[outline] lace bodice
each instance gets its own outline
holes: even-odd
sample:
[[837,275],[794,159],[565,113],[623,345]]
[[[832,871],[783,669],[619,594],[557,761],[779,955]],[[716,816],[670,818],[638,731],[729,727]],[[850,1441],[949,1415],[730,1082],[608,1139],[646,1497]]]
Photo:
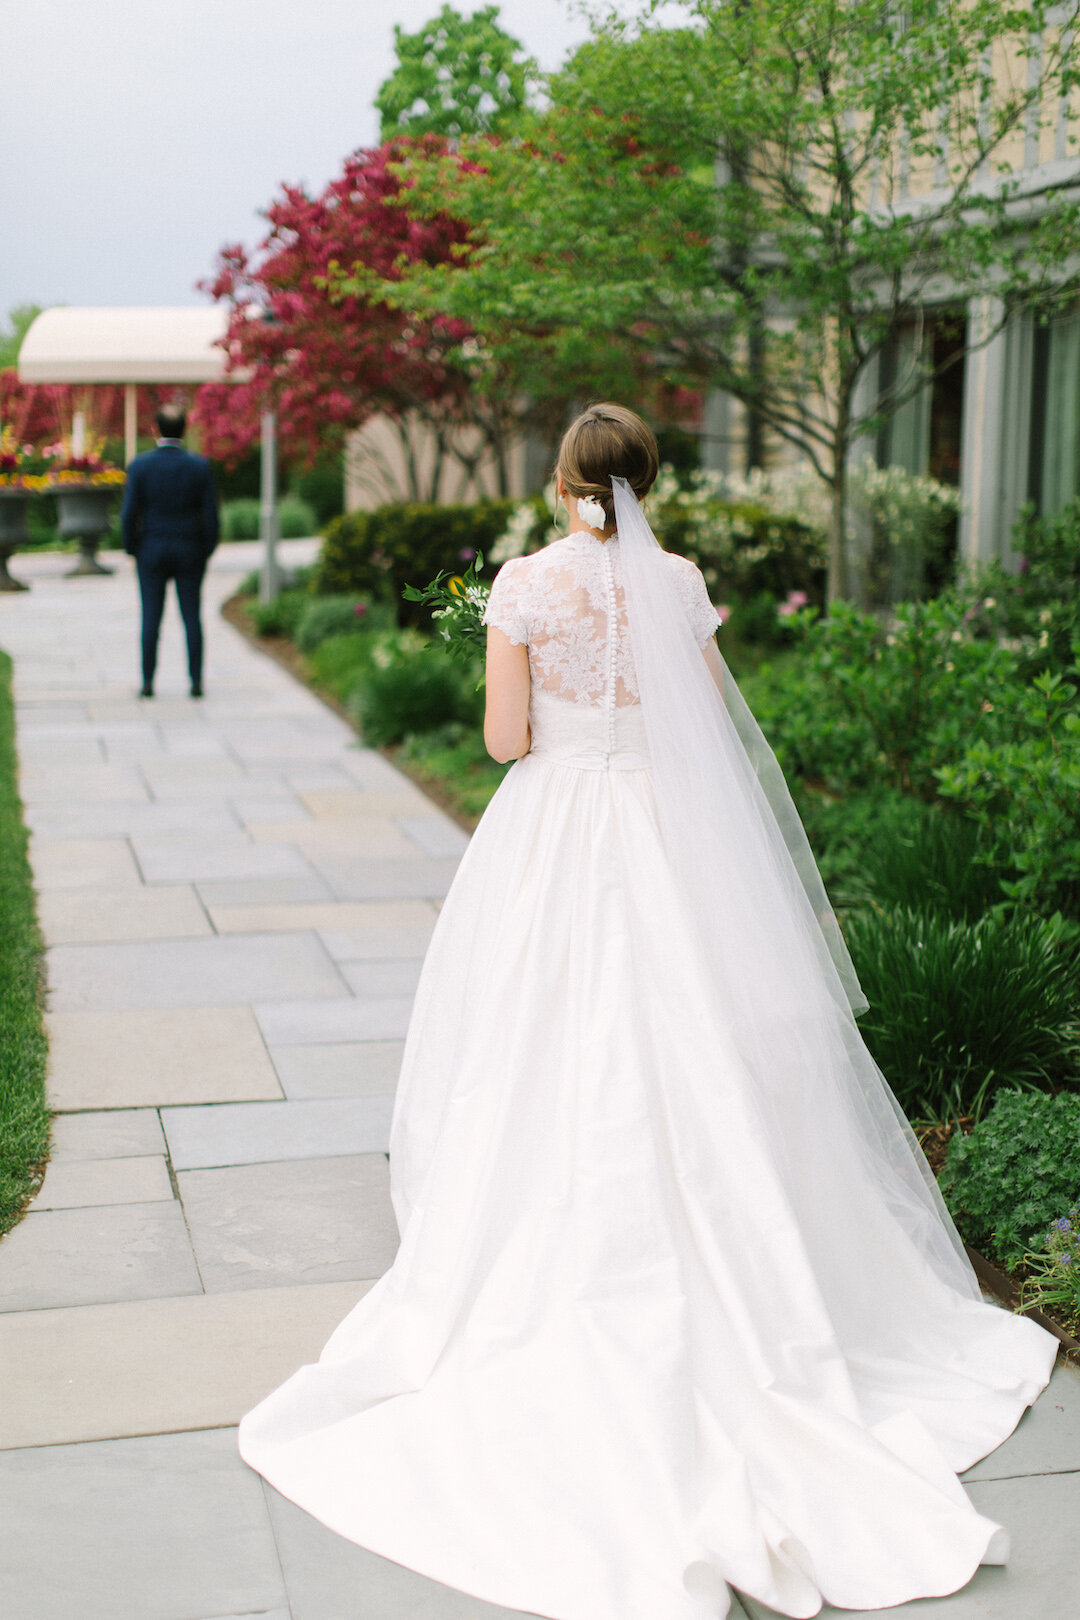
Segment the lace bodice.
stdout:
[[[579,531],[553,542],[539,553],[505,562],[494,581],[483,622],[501,629],[515,644],[527,643],[533,689],[575,704],[612,710],[639,702],[627,621],[617,535],[603,541],[590,532]],[[699,569],[686,557],[665,553],[674,571],[693,633],[703,647],[721,622]]]

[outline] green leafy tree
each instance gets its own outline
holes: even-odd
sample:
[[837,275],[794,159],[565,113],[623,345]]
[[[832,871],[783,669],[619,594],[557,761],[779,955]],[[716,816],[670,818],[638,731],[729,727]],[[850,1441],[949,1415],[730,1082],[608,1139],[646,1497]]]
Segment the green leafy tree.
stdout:
[[20,304],[9,312],[6,325],[0,326],[0,371],[16,367],[21,343],[34,319],[42,312],[42,307],[35,304]]
[[[463,138],[456,154],[411,169],[407,206],[419,213],[444,207],[470,223],[470,242],[452,265],[410,267],[395,295],[412,308],[460,317],[494,355],[517,354],[519,374],[549,379],[577,365],[581,393],[644,367],[668,383],[715,386],[742,401],[754,420],[801,450],[830,492],[829,601],[850,596],[854,578],[847,546],[848,469],[852,450],[944,369],[993,337],[1017,308],[1047,314],[1075,293],[1080,209],[1067,195],[1075,174],[1034,198],[1025,191],[1024,152],[1054,142],[1048,128],[1080,83],[1073,31],[1080,5],[967,0],[690,0],[691,24],[665,29],[647,12],[634,26],[610,19],[549,84],[551,107],[517,144]],[[926,311],[976,311],[945,357],[933,345]],[[868,384],[879,358],[904,354],[882,394]]]
[[467,18],[446,4],[438,14],[412,35],[395,24],[394,37],[398,65],[374,98],[381,117],[381,140],[430,133],[450,137],[491,133],[512,134],[521,126],[529,104],[530,92],[538,77],[534,64],[522,56],[522,44],[498,26],[499,6],[486,6]]

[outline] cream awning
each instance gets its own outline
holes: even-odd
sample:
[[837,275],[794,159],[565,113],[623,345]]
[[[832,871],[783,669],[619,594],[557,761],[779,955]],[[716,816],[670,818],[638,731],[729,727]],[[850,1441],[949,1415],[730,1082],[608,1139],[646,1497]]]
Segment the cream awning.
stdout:
[[167,307],[56,307],[43,311],[32,323],[23,340],[18,359],[18,378],[27,383],[103,384],[184,384],[217,380],[224,375],[225,353],[213,344],[225,334],[229,311],[224,305]]

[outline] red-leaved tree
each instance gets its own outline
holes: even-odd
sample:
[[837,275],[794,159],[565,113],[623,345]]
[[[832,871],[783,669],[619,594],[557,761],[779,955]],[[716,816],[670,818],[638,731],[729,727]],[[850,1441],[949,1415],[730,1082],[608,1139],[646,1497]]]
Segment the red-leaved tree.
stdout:
[[[280,445],[285,456],[310,462],[378,413],[391,421],[399,435],[409,498],[434,499],[448,457],[470,474],[483,454],[493,454],[505,477],[506,409],[473,387],[459,357],[469,328],[453,319],[418,320],[388,306],[380,296],[380,284],[398,282],[403,265],[453,263],[466,251],[467,227],[444,213],[416,220],[399,203],[408,182],[390,168],[411,153],[433,157],[447,149],[444,139],[431,135],[413,139],[398,138],[349,157],[340,176],[318,198],[288,184],[266,213],[271,229],[253,255],[237,244],[221,251],[215,277],[201,286],[233,306],[225,339],[229,379],[201,387],[194,410],[206,452],[232,464],[257,442],[261,412],[270,405],[276,410]],[[362,286],[346,297],[329,291],[324,280],[333,270],[358,270]],[[415,426],[421,424],[429,450],[422,461],[415,453]]]

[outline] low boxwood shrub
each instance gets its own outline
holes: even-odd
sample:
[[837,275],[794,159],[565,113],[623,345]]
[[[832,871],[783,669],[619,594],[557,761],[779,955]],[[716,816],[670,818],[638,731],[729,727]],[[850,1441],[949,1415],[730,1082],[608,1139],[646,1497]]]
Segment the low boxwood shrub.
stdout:
[[[221,532],[224,539],[230,541],[251,540],[260,538],[261,504],[257,498],[239,497],[223,503],[221,511]],[[303,538],[318,533],[318,519],[312,506],[300,497],[288,494],[278,504],[279,530],[281,538]]]
[[270,603],[256,602],[251,609],[252,621],[257,634],[265,636],[280,636],[295,637],[297,626],[310,600],[307,590],[303,588],[284,589]]
[[508,500],[494,500],[465,505],[390,504],[372,510],[347,513],[328,524],[321,550],[316,588],[320,594],[357,594],[394,603],[401,625],[430,626],[430,610],[418,604],[405,602],[401,594],[405,585],[424,585],[440,571],[456,573],[479,551],[485,555],[484,577],[492,577],[496,568],[487,555],[492,544],[504,531],[516,503]]
[[443,649],[412,630],[374,638],[369,657],[359,667],[346,698],[346,706],[357,723],[365,742],[376,747],[398,742],[413,733],[429,732],[454,720],[476,725],[482,714],[483,696],[475,690],[476,672],[449,660]]
[[220,525],[222,538],[228,541],[247,540],[258,539],[260,531],[260,503],[257,498],[237,497],[222,504],[220,516]]
[[982,1115],[1001,1086],[1022,1085],[1046,1089],[1080,1079],[1080,1001],[1075,950],[1068,945],[1063,920],[993,912],[970,924],[933,910],[894,906],[851,913],[844,921],[845,937],[870,1008],[859,1020],[860,1031],[908,1116],[925,1121]]
[[950,1140],[939,1184],[951,1212],[967,1242],[1007,1266],[1020,1264],[1026,1250],[1037,1248],[1051,1222],[1065,1213],[1080,1195],[1080,1095],[1069,1093],[1050,1095],[1012,1089],[1001,1091],[985,1117],[966,1135],[956,1133]]
[[308,654],[332,636],[355,634],[376,629],[389,629],[394,618],[387,604],[372,602],[352,594],[309,597],[299,616],[295,632],[296,645]]

